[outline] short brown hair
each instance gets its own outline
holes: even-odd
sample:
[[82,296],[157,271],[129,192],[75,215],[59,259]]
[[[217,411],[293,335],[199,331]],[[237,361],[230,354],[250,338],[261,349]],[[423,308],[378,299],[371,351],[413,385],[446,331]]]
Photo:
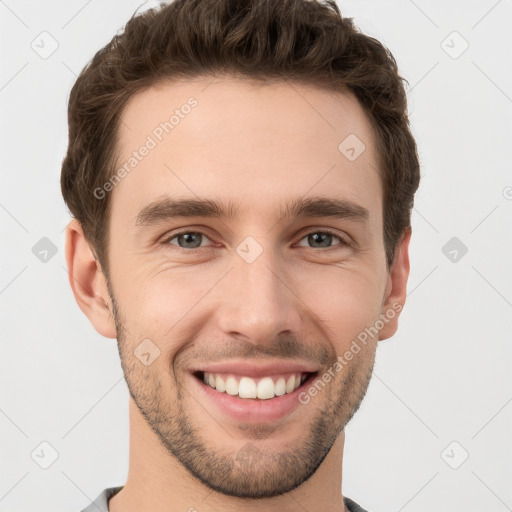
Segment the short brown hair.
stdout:
[[118,125],[123,108],[134,94],[160,82],[228,73],[257,80],[281,79],[319,86],[334,91],[348,90],[354,94],[368,117],[375,133],[383,191],[383,233],[388,269],[392,263],[396,246],[405,229],[409,227],[414,198],[420,179],[419,163],[415,141],[409,127],[405,89],[394,58],[388,49],[377,40],[358,31],[350,18],[343,18],[334,0],[176,0],[131,17],[122,33],[117,35],[97,53],[80,74],[70,93],[68,113],[69,145],[62,165],[61,186],[63,197],[72,214],[80,223],[108,279],[108,241],[110,206],[110,194],[100,201],[93,191],[106,183],[115,172]]

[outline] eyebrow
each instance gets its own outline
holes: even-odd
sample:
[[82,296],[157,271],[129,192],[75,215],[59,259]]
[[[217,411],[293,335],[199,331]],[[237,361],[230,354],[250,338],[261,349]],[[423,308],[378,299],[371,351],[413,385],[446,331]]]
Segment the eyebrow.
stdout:
[[[136,226],[147,226],[175,218],[194,217],[227,218],[235,219],[240,217],[240,207],[231,201],[225,203],[209,199],[174,199],[170,197],[166,197],[148,204],[138,214],[135,222]],[[354,220],[362,222],[369,220],[369,210],[348,199],[319,197],[299,198],[290,200],[280,211],[279,218],[290,218],[325,217]]]

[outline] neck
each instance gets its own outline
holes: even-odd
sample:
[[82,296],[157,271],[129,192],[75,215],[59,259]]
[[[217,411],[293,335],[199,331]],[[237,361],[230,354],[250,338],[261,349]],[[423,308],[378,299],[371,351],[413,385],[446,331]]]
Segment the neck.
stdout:
[[190,474],[186,468],[168,452],[148,425],[131,398],[129,413],[130,419],[130,444],[128,477],[123,489],[109,500],[109,512],[134,512],[142,510],[151,510],[155,512],[193,511],[210,512],[221,510],[228,512],[234,512],[242,509],[249,512],[295,512],[299,507],[310,512],[345,512],[342,493],[342,466],[344,442],[344,432],[341,432],[331,449],[316,472],[305,482],[297,488],[283,495],[271,498],[252,500],[229,496],[214,491]]

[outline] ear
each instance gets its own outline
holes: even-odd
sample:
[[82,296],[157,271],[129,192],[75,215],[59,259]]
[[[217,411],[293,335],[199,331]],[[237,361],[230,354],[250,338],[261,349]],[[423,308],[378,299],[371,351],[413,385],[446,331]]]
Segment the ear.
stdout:
[[381,317],[384,323],[384,326],[379,333],[379,340],[384,340],[389,338],[395,334],[398,328],[398,319],[406,300],[407,283],[410,269],[408,250],[412,229],[408,227],[404,232],[395,250],[394,259],[389,272],[384,301],[382,308]]
[[66,227],[66,259],[68,267],[68,278],[78,306],[89,319],[96,330],[102,335],[108,338],[116,338],[117,336],[114,318],[111,313],[112,307],[105,277],[84,233],[81,224],[74,218]]

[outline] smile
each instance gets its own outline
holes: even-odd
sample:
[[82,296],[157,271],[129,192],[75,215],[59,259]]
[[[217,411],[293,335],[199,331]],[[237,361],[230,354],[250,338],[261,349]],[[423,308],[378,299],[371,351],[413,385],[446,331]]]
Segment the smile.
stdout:
[[193,385],[198,391],[198,399],[204,403],[204,408],[209,411],[211,406],[222,414],[238,422],[257,424],[281,420],[299,408],[304,407],[299,400],[299,394],[304,391],[317,376],[318,372],[299,372],[264,375],[259,378],[229,373],[217,373],[202,371],[195,371],[191,376]]
[[198,372],[197,376],[200,378],[202,373],[203,382],[219,392],[245,399],[255,399],[266,400],[291,393],[295,390],[307,379],[310,374],[309,372],[299,372],[267,376],[260,378],[255,378],[224,373]]

